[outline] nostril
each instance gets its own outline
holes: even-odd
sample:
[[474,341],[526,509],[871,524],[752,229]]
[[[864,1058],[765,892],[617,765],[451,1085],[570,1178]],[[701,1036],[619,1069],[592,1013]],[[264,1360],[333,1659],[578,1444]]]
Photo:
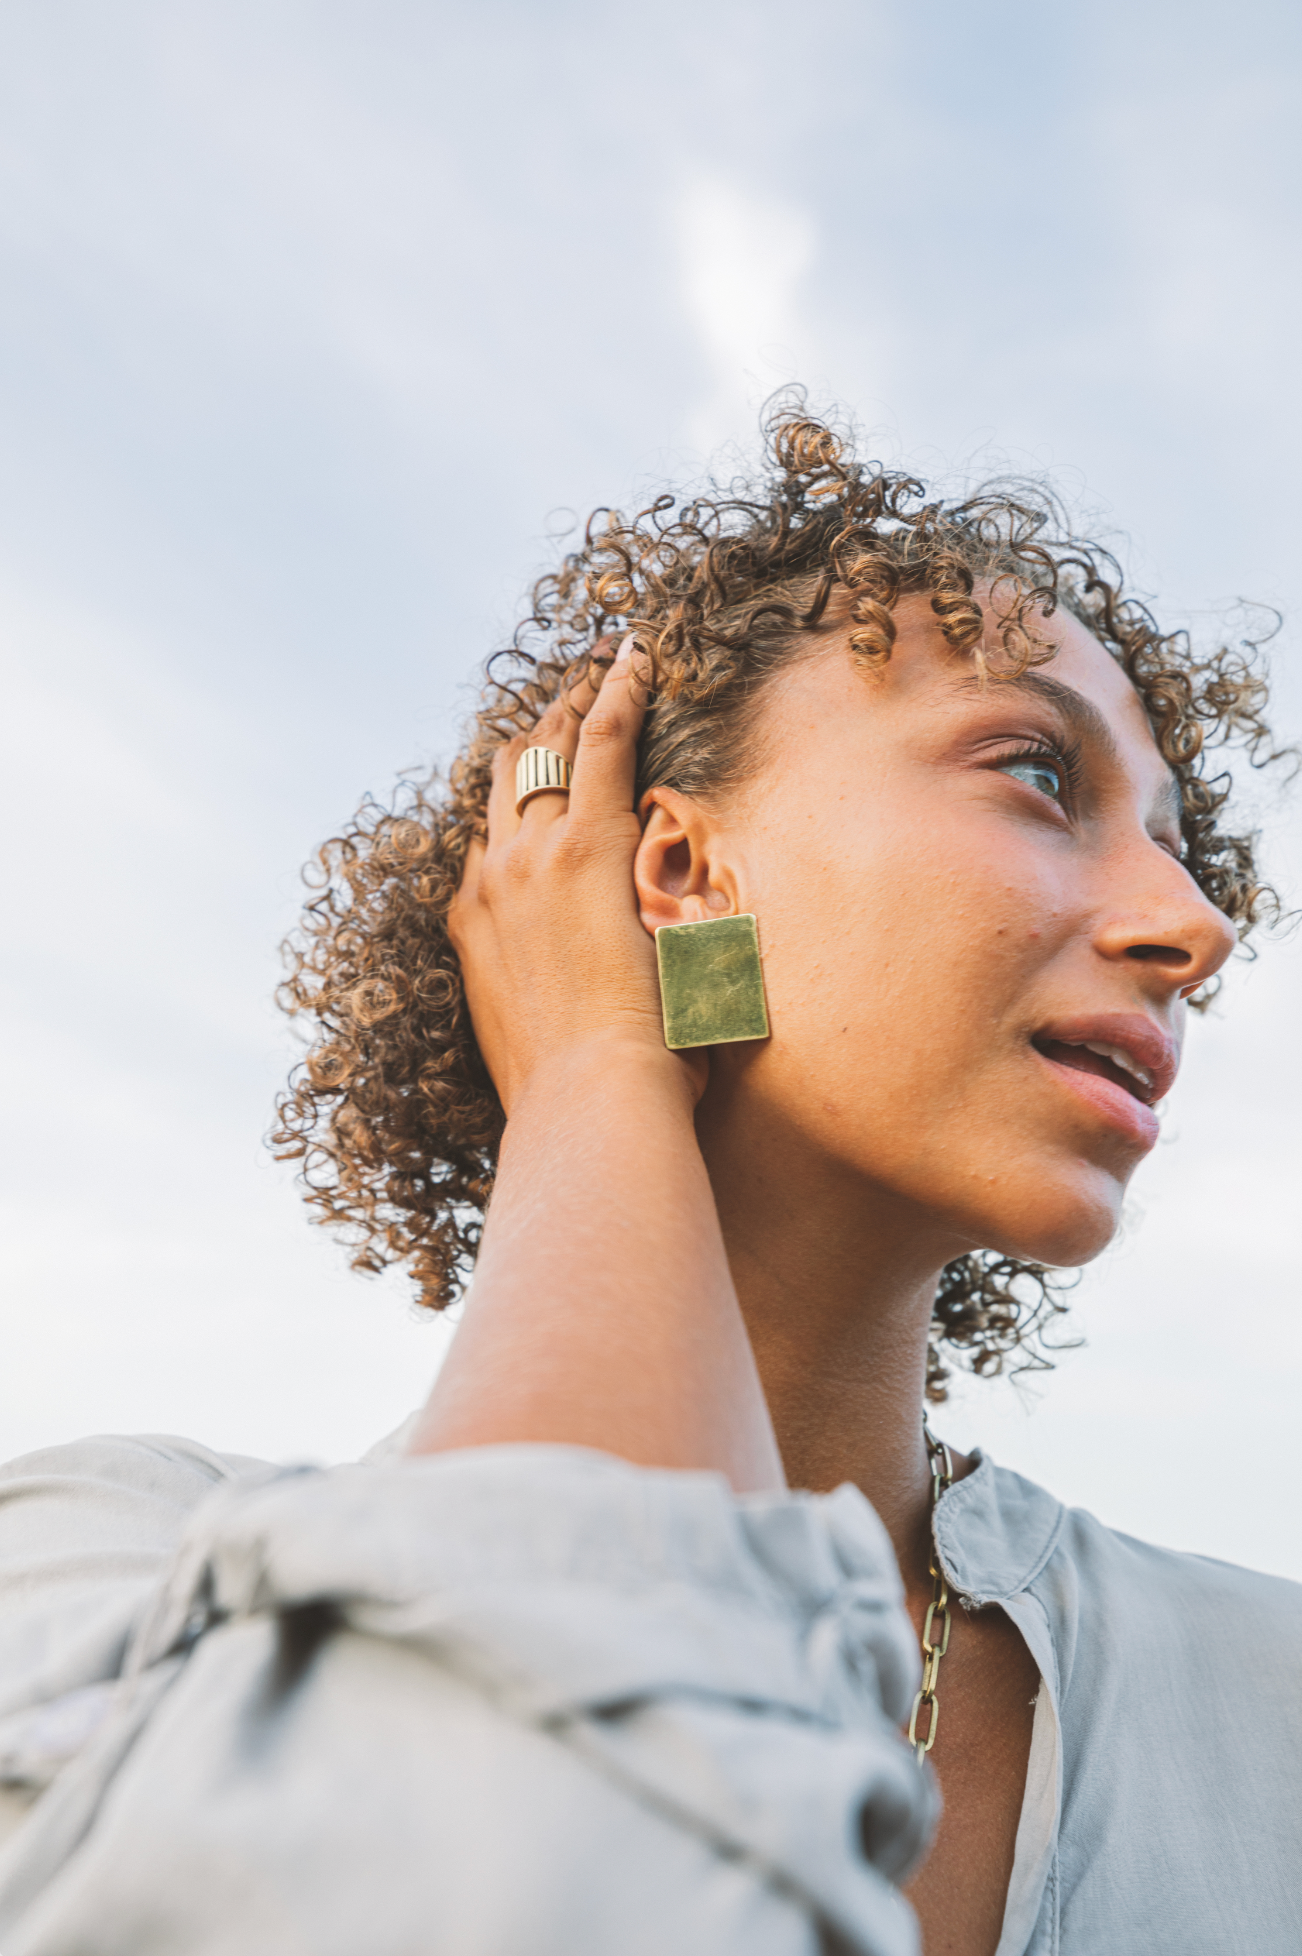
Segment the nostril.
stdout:
[[1181,966],[1189,964],[1192,960],[1189,952],[1177,947],[1152,944],[1141,944],[1127,947],[1126,955],[1131,958],[1143,961],[1152,961]]

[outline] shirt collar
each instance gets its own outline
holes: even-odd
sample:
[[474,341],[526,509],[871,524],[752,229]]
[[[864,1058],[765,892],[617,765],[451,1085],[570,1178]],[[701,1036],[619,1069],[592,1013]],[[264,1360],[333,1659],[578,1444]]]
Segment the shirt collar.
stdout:
[[986,1454],[978,1453],[976,1470],[942,1494],[935,1513],[934,1530],[944,1572],[953,1587],[979,1605],[1001,1601],[1026,1589],[1043,1569],[1056,1546],[1066,1511],[1061,1503],[1043,1489],[1010,1470],[998,1467]]

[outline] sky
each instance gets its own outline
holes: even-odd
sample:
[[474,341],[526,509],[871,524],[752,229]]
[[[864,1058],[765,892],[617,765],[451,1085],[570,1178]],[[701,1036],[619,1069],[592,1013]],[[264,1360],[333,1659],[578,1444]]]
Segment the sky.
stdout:
[[[453,753],[478,662],[510,633],[524,591],[583,513],[756,455],[760,403],[791,380],[854,421],[869,452],[953,488],[1004,468],[1049,475],[1171,621],[1204,636],[1255,629],[1247,600],[1284,616],[1273,650],[1280,725],[1302,735],[1302,369],[1298,360],[1302,13],[1272,0],[907,6],[882,0],[525,7],[313,0],[11,0],[0,13],[0,787],[5,841],[0,1456],[97,1431],[172,1431],[269,1459],[354,1457],[423,1398],[448,1332],[414,1315],[405,1279],[355,1277],[263,1144],[293,1044],[271,1001],[304,861],[362,797]],[[1137,1178],[1121,1241],[1085,1277],[1071,1324],[1087,1342],[1033,1387],[967,1382],[938,1425],[1133,1534],[1302,1577],[1292,1478],[1302,1379],[1299,1275],[1302,941],[1295,932],[1234,971],[1213,1017],[1194,1026],[1159,1148]],[[1302,888],[1302,800],[1250,786],[1271,870],[1295,903]]]

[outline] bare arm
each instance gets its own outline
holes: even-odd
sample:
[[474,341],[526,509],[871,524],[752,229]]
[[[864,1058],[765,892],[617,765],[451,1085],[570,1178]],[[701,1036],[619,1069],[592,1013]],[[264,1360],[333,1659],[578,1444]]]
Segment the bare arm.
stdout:
[[[528,738],[510,743],[498,756],[489,808],[489,840],[472,858],[452,922],[478,1038],[509,1118],[471,1299],[412,1446],[415,1453],[508,1442],[559,1442],[595,1447],[648,1466],[718,1469],[741,1491],[783,1486],[780,1458],[729,1271],[715,1206],[692,1122],[703,1066],[666,1051],[661,1032],[653,946],[638,917],[631,866],[640,831],[632,800],[641,704],[626,650],[597,694],[574,695],[575,712],[555,705]],[[514,813],[514,767],[523,745],[548,744],[576,760],[572,795],[542,795]]]

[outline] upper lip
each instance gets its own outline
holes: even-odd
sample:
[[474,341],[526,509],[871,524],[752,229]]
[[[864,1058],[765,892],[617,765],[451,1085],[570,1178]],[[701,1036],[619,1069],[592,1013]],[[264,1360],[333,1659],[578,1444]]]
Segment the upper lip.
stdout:
[[1141,1098],[1151,1106],[1165,1097],[1175,1080],[1180,1060],[1180,1046],[1172,1034],[1141,1014],[1101,1013],[1056,1020],[1036,1029],[1031,1043],[1052,1042],[1100,1049],[1137,1078]]

